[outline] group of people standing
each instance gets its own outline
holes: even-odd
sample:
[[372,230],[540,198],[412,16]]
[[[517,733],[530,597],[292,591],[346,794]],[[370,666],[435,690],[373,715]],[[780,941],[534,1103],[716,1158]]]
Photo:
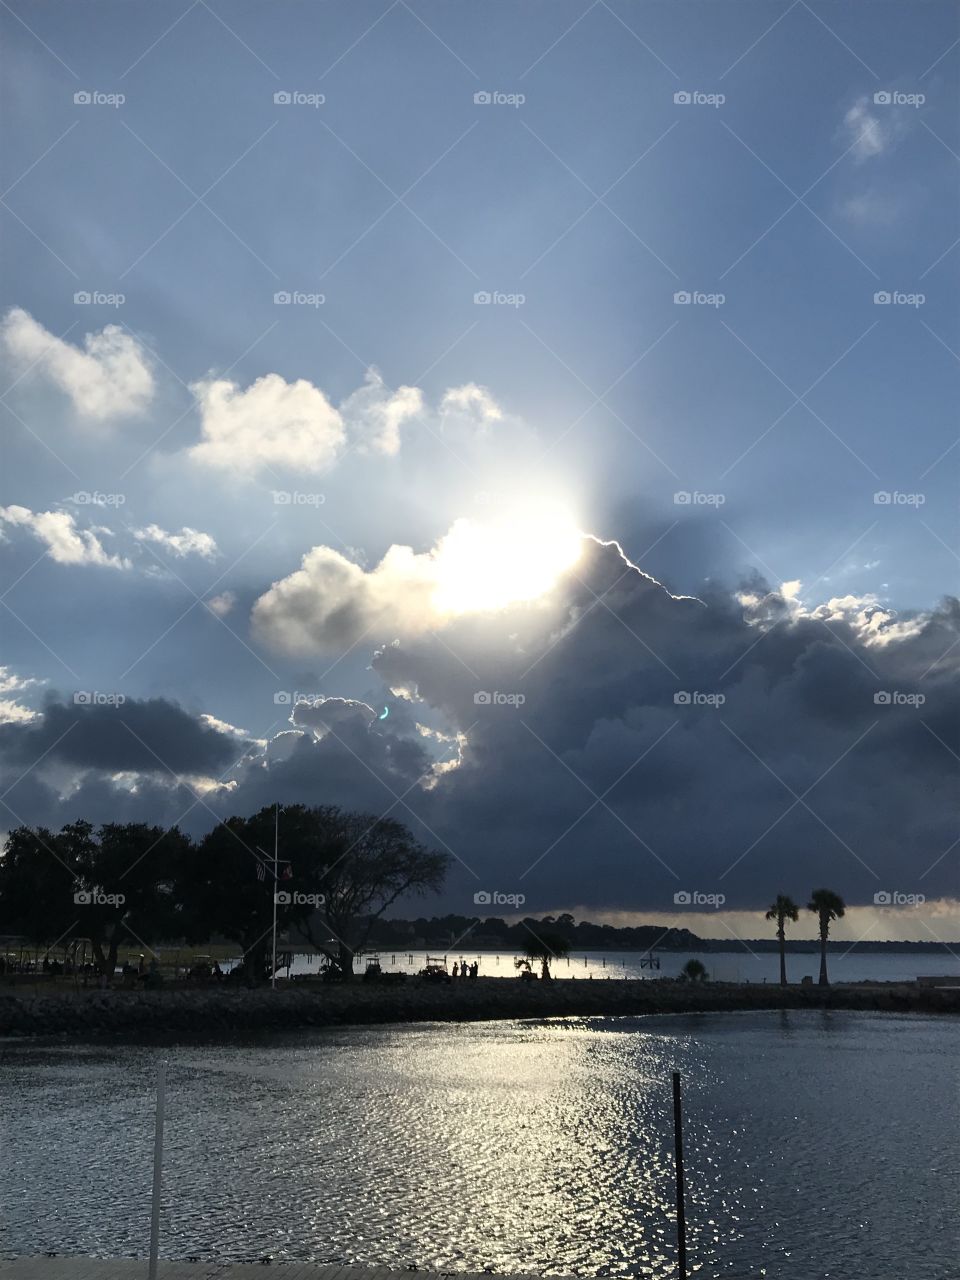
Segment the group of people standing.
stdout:
[[476,979],[479,971],[479,961],[475,961],[469,965],[464,960],[461,965],[454,961],[452,968],[452,978],[455,980],[459,978],[463,978]]

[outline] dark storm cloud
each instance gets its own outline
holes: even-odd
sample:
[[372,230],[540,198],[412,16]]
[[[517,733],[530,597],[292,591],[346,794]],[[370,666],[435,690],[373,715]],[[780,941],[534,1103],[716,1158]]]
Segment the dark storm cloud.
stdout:
[[[868,602],[833,602],[813,616],[757,579],[738,597],[717,593],[704,600],[676,597],[626,561],[617,545],[587,540],[583,557],[546,600],[494,616],[462,616],[437,634],[409,637],[378,651],[372,665],[388,687],[416,692],[413,712],[460,734],[460,766],[437,769],[438,743],[411,731],[411,711],[378,722],[367,704],[339,698],[293,710],[295,723],[323,734],[287,732],[265,756],[252,754],[232,773],[237,788],[205,794],[185,822],[192,829],[209,828],[215,816],[250,812],[275,800],[331,803],[399,817],[426,842],[456,854],[444,905],[468,912],[477,888],[524,893],[530,912],[575,905],[598,909],[672,911],[677,890],[723,893],[727,908],[763,908],[779,890],[801,900],[820,883],[835,887],[851,903],[870,903],[879,889],[955,897],[957,890],[955,839],[960,716],[960,609],[953,599],[919,619],[893,619]],[[170,703],[143,703],[134,727],[179,772],[222,773],[243,743],[205,728]],[[119,725],[131,706],[89,718],[87,732],[66,748],[77,727],[50,751],[58,760],[97,768],[157,770],[156,761]],[[188,789],[154,783],[137,797],[122,796],[123,813],[141,804],[143,818],[171,822],[192,803]],[[59,707],[36,729],[18,730],[17,762],[38,755],[70,724],[72,707]],[[110,783],[91,776],[57,811],[75,817],[83,803],[95,817],[108,808]],[[25,788],[10,799],[48,824],[57,808]]]
[[92,701],[97,695],[82,693],[80,702],[48,701],[39,720],[26,724],[0,725],[0,758],[13,766],[60,765],[106,772],[136,772],[165,775],[198,774],[220,774],[242,752],[242,740],[206,725],[167,699],[126,700],[119,704]]

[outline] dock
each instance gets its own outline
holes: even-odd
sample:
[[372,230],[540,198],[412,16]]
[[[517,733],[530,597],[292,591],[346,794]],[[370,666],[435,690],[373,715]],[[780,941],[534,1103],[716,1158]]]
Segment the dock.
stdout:
[[[402,1269],[377,1266],[322,1264],[299,1262],[272,1262],[268,1266],[261,1262],[183,1261],[168,1261],[161,1259],[158,1265],[157,1280],[251,1280],[274,1276],[278,1280],[410,1280],[414,1275],[419,1280],[492,1280],[489,1272],[475,1273]],[[0,1279],[5,1280],[148,1280],[148,1259],[101,1259],[88,1257],[40,1256],[0,1261]],[[510,1275],[497,1280],[537,1280],[531,1276]]]

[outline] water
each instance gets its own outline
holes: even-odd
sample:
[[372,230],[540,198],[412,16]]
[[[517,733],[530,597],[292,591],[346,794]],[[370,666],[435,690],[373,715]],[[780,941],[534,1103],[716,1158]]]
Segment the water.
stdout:
[[[678,977],[689,958],[702,960],[713,980],[731,982],[779,982],[779,957],[777,953],[753,953],[742,947],[732,951],[702,952],[659,951],[660,971],[640,968],[643,952],[578,952],[552,965],[555,976],[600,979]],[[892,981],[914,982],[917,976],[926,975],[960,977],[960,952],[929,954],[905,952],[868,952],[852,948],[849,952],[828,953],[828,971],[833,982]],[[448,964],[480,961],[480,975],[514,977],[515,953],[473,952],[457,948],[447,953]],[[425,965],[426,951],[406,952],[387,949],[378,952],[382,969],[415,973]],[[817,980],[819,969],[819,953],[787,954],[788,979],[797,983],[806,974]],[[291,968],[291,974],[317,974],[321,962],[316,955],[296,955]],[[356,972],[362,972],[364,961],[357,959]]]
[[868,1280],[946,1280],[960,1255],[956,1219],[959,1019],[795,1011],[776,1013],[348,1029],[224,1045],[85,1047],[6,1041],[0,1047],[2,1252],[144,1254],[148,1243],[154,1072],[161,1055],[169,1061],[162,1251],[169,1256],[364,1262],[435,1268],[675,1277],[670,1072],[684,1073],[690,1260],[696,1277]]

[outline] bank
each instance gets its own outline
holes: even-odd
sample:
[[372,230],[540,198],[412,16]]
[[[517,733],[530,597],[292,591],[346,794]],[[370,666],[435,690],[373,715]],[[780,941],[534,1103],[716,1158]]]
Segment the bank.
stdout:
[[599,980],[558,979],[548,983],[488,978],[449,984],[433,984],[414,980],[390,986],[357,982],[341,985],[297,982],[252,990],[221,986],[156,991],[79,989],[40,991],[0,989],[0,1036],[124,1037],[174,1033],[205,1035],[366,1024],[566,1017],[635,1016],[678,1013],[796,1009],[836,1009],[954,1015],[960,1013],[960,986],[866,983],[831,986],[705,983],[621,979]]

